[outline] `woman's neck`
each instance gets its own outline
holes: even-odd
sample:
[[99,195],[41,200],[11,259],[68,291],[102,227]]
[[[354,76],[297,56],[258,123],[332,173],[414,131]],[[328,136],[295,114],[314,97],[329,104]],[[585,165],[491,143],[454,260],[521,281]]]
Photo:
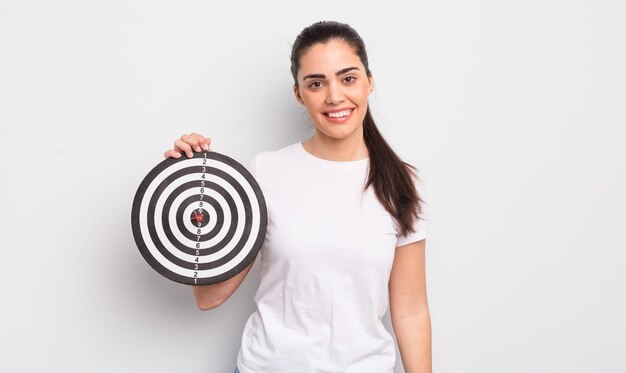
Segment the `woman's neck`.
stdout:
[[335,139],[320,133],[316,130],[315,136],[303,142],[303,146],[306,151],[319,158],[332,161],[344,162],[364,159],[368,157],[369,153],[362,135],[358,136],[353,136],[343,139]]

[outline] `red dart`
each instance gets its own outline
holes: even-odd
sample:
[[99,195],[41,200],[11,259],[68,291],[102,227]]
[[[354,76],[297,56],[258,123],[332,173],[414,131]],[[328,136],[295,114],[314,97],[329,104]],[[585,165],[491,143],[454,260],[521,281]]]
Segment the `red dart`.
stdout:
[[194,219],[198,222],[202,222],[203,218],[203,215],[197,215],[196,211],[194,211],[194,217],[192,217],[192,221]]

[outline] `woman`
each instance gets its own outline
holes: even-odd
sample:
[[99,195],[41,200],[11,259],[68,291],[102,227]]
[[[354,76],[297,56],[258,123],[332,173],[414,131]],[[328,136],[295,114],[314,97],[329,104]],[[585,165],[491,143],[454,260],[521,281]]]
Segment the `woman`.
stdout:
[[[419,181],[412,167],[399,159],[378,131],[368,108],[368,97],[375,88],[363,41],[351,26],[335,22],[318,22],[304,29],[295,41],[291,57],[295,99],[306,108],[315,128],[314,137],[279,150],[257,154],[250,167],[265,196],[269,215],[268,229],[261,257],[261,281],[255,297],[257,308],[246,323],[235,372],[248,373],[271,372],[392,372],[395,364],[395,348],[392,337],[385,329],[381,320],[388,306],[406,373],[431,373],[431,329],[425,282],[425,239],[424,224],[420,217],[423,202],[418,193]],[[219,284],[192,287],[198,307],[204,310],[218,307],[237,289],[254,262],[236,276]],[[210,140],[196,133],[182,136],[164,156],[176,157],[209,148]]]

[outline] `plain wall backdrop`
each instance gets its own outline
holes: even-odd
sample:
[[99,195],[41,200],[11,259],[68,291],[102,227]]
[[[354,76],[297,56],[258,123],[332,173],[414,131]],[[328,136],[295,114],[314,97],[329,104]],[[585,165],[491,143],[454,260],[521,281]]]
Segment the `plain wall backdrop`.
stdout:
[[[215,149],[246,164],[257,152],[281,148],[313,133],[305,111],[293,98],[289,62],[291,44],[302,28],[318,20],[338,20],[353,25],[366,41],[377,88],[370,102],[381,131],[404,159],[418,167],[424,181],[428,215],[427,280],[433,331],[433,361],[435,373],[626,372],[626,3],[622,1],[339,1],[292,2],[286,1],[0,1],[0,248],[0,372],[146,372],[227,373],[233,370],[243,327],[254,308],[253,297],[259,281],[258,262],[237,292],[217,310],[197,311],[190,288],[163,278],[143,260],[132,238],[129,212],[140,181],[180,135],[194,131],[212,137]],[[398,353],[396,373],[404,371]]]

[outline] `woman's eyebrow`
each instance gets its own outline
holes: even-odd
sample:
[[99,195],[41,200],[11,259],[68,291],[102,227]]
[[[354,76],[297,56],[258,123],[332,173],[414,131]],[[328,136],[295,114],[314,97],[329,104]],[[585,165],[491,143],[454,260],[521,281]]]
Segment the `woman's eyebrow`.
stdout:
[[[327,77],[323,74],[310,74],[303,77],[303,80],[310,79],[324,79]],[[359,68],[357,67],[347,67],[336,72],[334,75],[339,76],[353,70],[359,70]]]
[[310,74],[303,77],[303,80],[310,79],[324,79],[327,77],[323,74]]
[[353,70],[359,70],[359,68],[357,67],[348,67],[343,69],[342,69],[335,73],[337,74],[334,75],[339,76]]

